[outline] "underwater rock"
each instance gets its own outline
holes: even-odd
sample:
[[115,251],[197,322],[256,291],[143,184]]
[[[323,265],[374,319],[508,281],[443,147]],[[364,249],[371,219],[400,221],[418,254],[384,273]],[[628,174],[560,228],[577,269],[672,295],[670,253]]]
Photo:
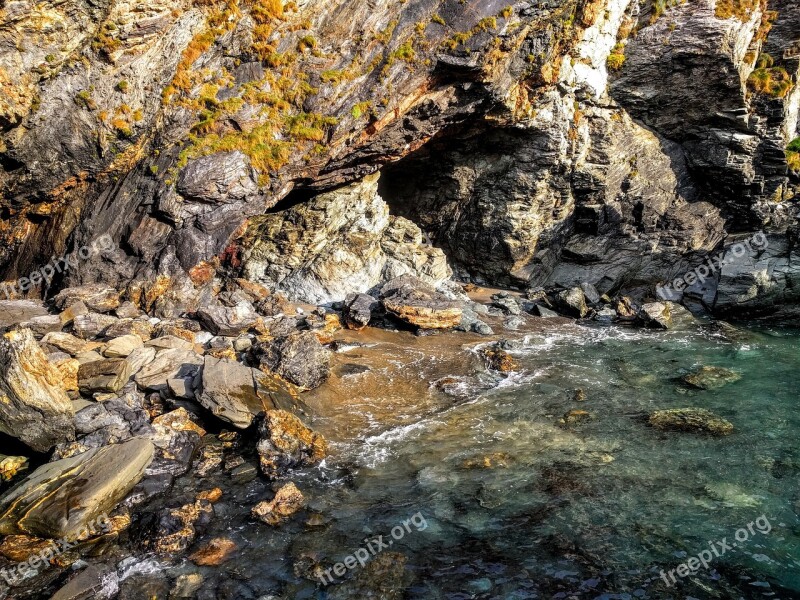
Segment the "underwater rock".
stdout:
[[407,559],[404,554],[396,552],[383,552],[372,559],[360,570],[355,577],[331,589],[329,597],[333,600],[352,600],[356,598],[362,599],[399,600],[403,598],[405,586],[405,568]]
[[742,378],[740,374],[725,368],[710,366],[703,366],[693,372],[684,376],[682,379],[685,383],[695,388],[703,390],[712,390],[721,388],[729,384],[739,381]]
[[509,352],[500,347],[500,342],[482,349],[482,354],[487,363],[489,369],[505,373],[514,371],[519,367]]
[[316,464],[324,458],[327,452],[327,444],[322,436],[305,426],[299,418],[283,410],[272,410],[267,412],[264,419],[259,428],[260,439],[257,446],[262,471],[267,477],[274,479],[284,474],[287,470]]
[[715,436],[727,436],[734,432],[734,427],[731,423],[707,410],[698,408],[683,408],[655,411],[649,418],[650,425],[657,429],[702,433],[708,433]]
[[269,525],[276,526],[286,521],[304,506],[305,500],[303,495],[292,481],[279,489],[271,501],[262,501],[252,508],[251,514],[262,522]]
[[198,566],[217,566],[231,559],[233,554],[237,548],[236,544],[230,539],[221,537],[212,539],[205,545],[187,557]]

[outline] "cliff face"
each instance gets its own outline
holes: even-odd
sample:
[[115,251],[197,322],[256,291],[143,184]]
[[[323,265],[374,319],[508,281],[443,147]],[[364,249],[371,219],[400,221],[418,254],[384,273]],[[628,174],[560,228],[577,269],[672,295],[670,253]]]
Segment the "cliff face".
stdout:
[[[410,0],[403,2],[298,1],[141,3],[68,1],[47,3],[7,2],[0,13],[0,116],[1,262],[6,280],[109,234],[115,244],[80,262],[63,278],[69,283],[100,281],[127,288],[131,299],[167,312],[194,308],[223,275],[241,273],[305,300],[324,302],[373,286],[391,275],[409,271],[438,282],[449,273],[436,245],[459,277],[515,286],[596,284],[601,291],[650,289],[687,271],[735,234],[769,229],[782,249],[758,268],[735,276],[738,286],[751,275],[759,297],[791,301],[794,283],[792,198],[797,184],[787,163],[800,158],[784,150],[797,135],[800,12],[791,0],[693,0],[671,7],[633,0],[554,0],[514,3],[492,0]],[[694,291],[711,309],[722,296],[715,288]],[[360,180],[381,170],[379,188]],[[347,184],[352,190],[315,197]],[[727,285],[721,274],[713,285]]]

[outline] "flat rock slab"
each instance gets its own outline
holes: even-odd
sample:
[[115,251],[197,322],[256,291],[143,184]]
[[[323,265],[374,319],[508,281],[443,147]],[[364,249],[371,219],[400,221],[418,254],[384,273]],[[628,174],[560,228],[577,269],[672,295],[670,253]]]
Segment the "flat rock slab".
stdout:
[[75,539],[87,523],[114,509],[118,504],[141,479],[154,454],[154,446],[148,439],[136,438],[123,443],[90,450],[77,456],[48,463],[40,467],[21,483],[0,499],[0,535],[26,534],[42,537]]
[[709,390],[718,389],[742,379],[740,374],[725,368],[709,366],[704,366],[683,377],[683,381],[692,387],[703,390]]
[[198,371],[203,362],[203,358],[191,350],[177,349],[168,349],[158,353],[153,361],[143,367],[135,377],[136,384],[144,390],[163,391],[168,390],[168,380],[189,377],[193,377]]
[[4,300],[0,302],[0,331],[33,318],[47,315],[48,311],[44,307],[41,302],[26,300]]
[[45,452],[57,444],[74,438],[73,407],[62,386],[62,375],[55,366],[51,364],[35,340],[31,331],[23,329],[9,332],[0,338],[0,431],[19,439],[36,451]]
[[387,312],[410,325],[423,329],[450,329],[459,325],[462,319],[463,311],[459,303],[451,300],[421,280],[409,275],[403,275],[385,284],[381,290],[382,303]]

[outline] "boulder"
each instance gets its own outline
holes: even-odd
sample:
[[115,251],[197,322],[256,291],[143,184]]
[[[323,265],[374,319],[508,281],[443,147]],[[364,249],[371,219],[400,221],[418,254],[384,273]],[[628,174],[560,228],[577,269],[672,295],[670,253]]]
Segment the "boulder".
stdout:
[[639,318],[645,326],[660,329],[671,329],[673,325],[672,320],[670,307],[668,303],[662,302],[644,303],[639,312]]
[[89,565],[70,580],[52,596],[50,600],[110,600],[116,597],[119,590],[119,579],[116,571],[106,566]]
[[113,510],[142,477],[153,456],[154,448],[150,440],[136,438],[124,443],[91,450],[77,456],[48,463],[40,467],[0,499],[0,535],[25,534],[49,538],[75,538],[88,523]]
[[104,330],[104,335],[110,339],[131,336],[137,337],[142,341],[150,340],[153,336],[153,325],[146,319],[139,318],[135,319],[125,318],[120,320]]
[[293,514],[302,509],[305,503],[305,499],[303,495],[294,483],[290,482],[279,489],[271,501],[263,501],[254,506],[251,512],[252,516],[269,525],[276,526],[288,520]]
[[742,379],[740,374],[725,368],[710,366],[702,366],[691,373],[684,376],[682,379],[688,385],[697,389],[706,390],[718,389]]
[[66,326],[71,325],[78,316],[89,314],[89,309],[84,302],[79,300],[68,305],[58,316],[62,326]]
[[654,412],[649,418],[649,424],[657,429],[702,433],[706,433],[716,436],[726,436],[734,432],[734,426],[726,420],[705,409],[694,408],[662,410]]
[[104,335],[104,333],[118,322],[118,318],[109,315],[94,313],[83,314],[76,317],[72,325],[73,331],[79,338],[87,340],[95,339]]
[[68,333],[58,332],[50,332],[42,338],[42,343],[58,349],[74,357],[79,353],[92,350],[100,346],[100,344],[95,342],[88,342],[73,335]]
[[200,320],[210,331],[216,335],[235,337],[247,331],[256,324],[259,316],[249,302],[243,301],[232,307],[228,307],[220,305],[214,305],[201,308],[197,311],[197,315]]
[[81,392],[88,395],[96,392],[115,393],[121,390],[128,381],[131,375],[131,364],[125,358],[111,358],[103,360],[81,364],[78,371],[78,385]]
[[194,377],[203,363],[203,358],[191,350],[177,349],[167,349],[158,353],[153,361],[146,365],[135,375],[134,379],[139,387],[144,390],[164,391],[168,389],[168,379]]
[[145,347],[153,348],[158,351],[161,350],[173,349],[192,350],[194,347],[194,343],[181,337],[179,337],[172,335],[167,335],[151,339],[144,343]]
[[583,282],[585,283],[581,283],[580,287],[584,294],[586,301],[591,305],[598,305],[601,301],[601,296],[596,287],[589,283]]
[[216,416],[241,429],[245,429],[251,425],[255,417],[275,407],[268,396],[258,393],[255,378],[261,372],[229,359],[219,359],[206,355],[204,363],[202,379],[202,391],[198,397],[199,402]]
[[578,318],[584,318],[589,314],[590,310],[586,303],[586,298],[583,291],[580,287],[575,287],[558,292],[554,297],[554,305],[560,312],[568,316]]
[[184,197],[210,203],[227,203],[237,200],[241,200],[258,193],[257,175],[246,155],[239,151],[219,152],[212,155],[191,160],[181,172],[177,185],[177,191]]
[[310,331],[295,331],[284,337],[271,341],[259,343],[256,349],[262,369],[276,374],[294,384],[306,389],[313,389],[320,385],[328,378],[330,371],[331,352],[321,345],[316,335]]
[[34,317],[28,321],[21,323],[19,327],[30,329],[36,336],[43,336],[48,333],[61,331],[62,327],[61,318],[57,315],[43,315]]
[[555,318],[559,317],[558,313],[543,305],[538,303],[536,303],[531,307],[530,312],[535,316],[543,318]]
[[344,306],[342,311],[344,324],[348,329],[355,330],[361,330],[368,326],[374,312],[380,304],[372,297],[366,294],[349,294],[345,300]]
[[61,291],[55,296],[54,301],[55,306],[60,310],[64,310],[71,305],[79,301],[84,303],[89,310],[99,313],[106,313],[112,311],[121,305],[120,293],[112,287],[100,284],[91,284],[78,287],[68,288]]
[[431,286],[419,279],[410,275],[404,275],[390,281],[382,287],[380,293],[382,304],[386,311],[406,323],[422,329],[450,329],[460,325],[463,311],[459,303],[436,291]]
[[267,412],[264,419],[259,428],[260,439],[257,446],[262,472],[268,477],[274,479],[283,475],[287,470],[316,464],[324,458],[327,452],[327,445],[323,437],[304,425],[299,418],[288,412],[281,410],[272,410]]
[[56,367],[51,364],[35,340],[31,331],[23,329],[9,332],[0,338],[0,431],[21,440],[33,449],[40,452],[47,451],[59,442],[70,440],[74,438],[73,407],[62,386],[62,376]]

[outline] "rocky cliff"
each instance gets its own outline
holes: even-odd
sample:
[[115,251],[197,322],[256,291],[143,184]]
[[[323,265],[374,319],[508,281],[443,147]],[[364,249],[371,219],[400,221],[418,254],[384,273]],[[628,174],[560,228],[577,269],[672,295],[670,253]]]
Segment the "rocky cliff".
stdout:
[[796,142],[800,107],[800,10],[792,0],[540,0],[510,3],[506,0],[416,0],[383,2],[246,0],[47,2],[7,1],[0,12],[0,191],[0,261],[4,278],[13,282],[56,257],[71,255],[106,234],[114,241],[31,287],[48,295],[64,285],[104,282],[126,290],[129,300],[168,315],[198,308],[227,277],[244,276],[311,303],[331,302],[408,272],[438,285],[453,271],[459,279],[517,287],[595,285],[601,292],[650,294],[745,236],[768,231],[770,248],[749,251],[746,260],[679,294],[706,309],[762,308],[795,302],[798,275],[794,249],[800,142]]

